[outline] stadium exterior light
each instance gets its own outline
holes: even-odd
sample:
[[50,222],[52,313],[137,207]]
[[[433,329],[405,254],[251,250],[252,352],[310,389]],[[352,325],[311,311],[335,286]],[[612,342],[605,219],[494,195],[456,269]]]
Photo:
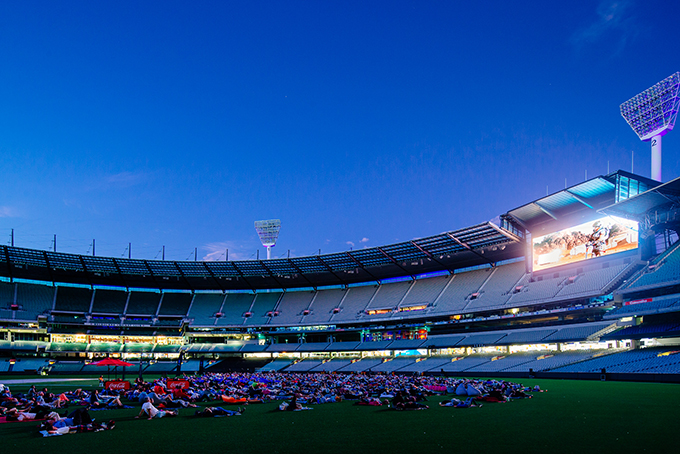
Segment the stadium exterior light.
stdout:
[[620,113],[642,141],[651,141],[652,151],[652,170],[651,177],[657,181],[662,181],[661,162],[661,137],[673,129],[679,108],[678,94],[680,86],[680,72],[677,72],[620,105]]
[[271,259],[271,248],[276,244],[281,226],[281,221],[278,219],[255,221],[254,225],[262,244],[267,249],[267,259]]

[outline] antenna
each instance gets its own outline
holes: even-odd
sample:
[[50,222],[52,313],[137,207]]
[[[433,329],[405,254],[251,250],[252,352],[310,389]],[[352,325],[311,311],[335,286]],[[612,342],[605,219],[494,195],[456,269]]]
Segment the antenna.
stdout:
[[281,222],[278,218],[269,220],[255,221],[254,225],[262,244],[267,249],[267,260],[271,259],[271,247],[275,246],[281,227]]
[[679,108],[678,94],[680,86],[680,72],[677,72],[620,105],[620,113],[642,141],[650,141],[652,150],[652,161],[651,178],[657,181],[662,181],[661,158],[661,138],[673,129]]

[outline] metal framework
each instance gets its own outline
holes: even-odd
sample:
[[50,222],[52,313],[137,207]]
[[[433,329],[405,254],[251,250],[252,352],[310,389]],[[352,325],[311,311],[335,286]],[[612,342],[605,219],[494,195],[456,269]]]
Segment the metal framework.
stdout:
[[271,260],[271,247],[275,246],[281,227],[281,221],[278,219],[255,221],[254,225],[262,244],[267,249],[267,260]]
[[91,285],[169,289],[204,290],[246,290],[315,287],[384,280],[390,278],[477,266],[523,256],[523,239],[507,228],[488,222],[467,228],[427,237],[379,247],[321,255],[269,260],[227,261],[213,261],[209,262],[146,260],[80,255],[0,245],[0,276],[11,279],[25,279]]
[[680,72],[677,72],[620,105],[620,113],[642,141],[651,141],[652,149],[652,178],[657,181],[661,181],[661,137],[673,129],[677,116],[680,102],[678,96],[680,85]]

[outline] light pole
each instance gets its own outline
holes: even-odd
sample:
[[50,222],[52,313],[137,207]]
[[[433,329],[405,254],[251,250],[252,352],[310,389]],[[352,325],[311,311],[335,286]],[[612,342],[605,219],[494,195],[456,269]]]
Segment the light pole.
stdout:
[[267,260],[271,259],[271,248],[276,244],[281,226],[281,221],[278,219],[255,221],[255,228],[262,244],[267,249]]
[[652,150],[652,161],[651,178],[657,181],[662,181],[661,158],[661,138],[673,128],[677,117],[679,104],[678,95],[680,84],[680,72],[677,72],[620,105],[621,114],[642,141],[650,141]]

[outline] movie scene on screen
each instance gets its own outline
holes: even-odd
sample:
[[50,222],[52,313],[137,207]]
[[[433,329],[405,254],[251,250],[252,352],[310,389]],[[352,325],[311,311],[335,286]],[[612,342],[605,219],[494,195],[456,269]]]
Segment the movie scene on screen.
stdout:
[[533,270],[537,271],[576,262],[635,249],[638,247],[638,223],[636,222],[612,216],[608,216],[533,239]]

